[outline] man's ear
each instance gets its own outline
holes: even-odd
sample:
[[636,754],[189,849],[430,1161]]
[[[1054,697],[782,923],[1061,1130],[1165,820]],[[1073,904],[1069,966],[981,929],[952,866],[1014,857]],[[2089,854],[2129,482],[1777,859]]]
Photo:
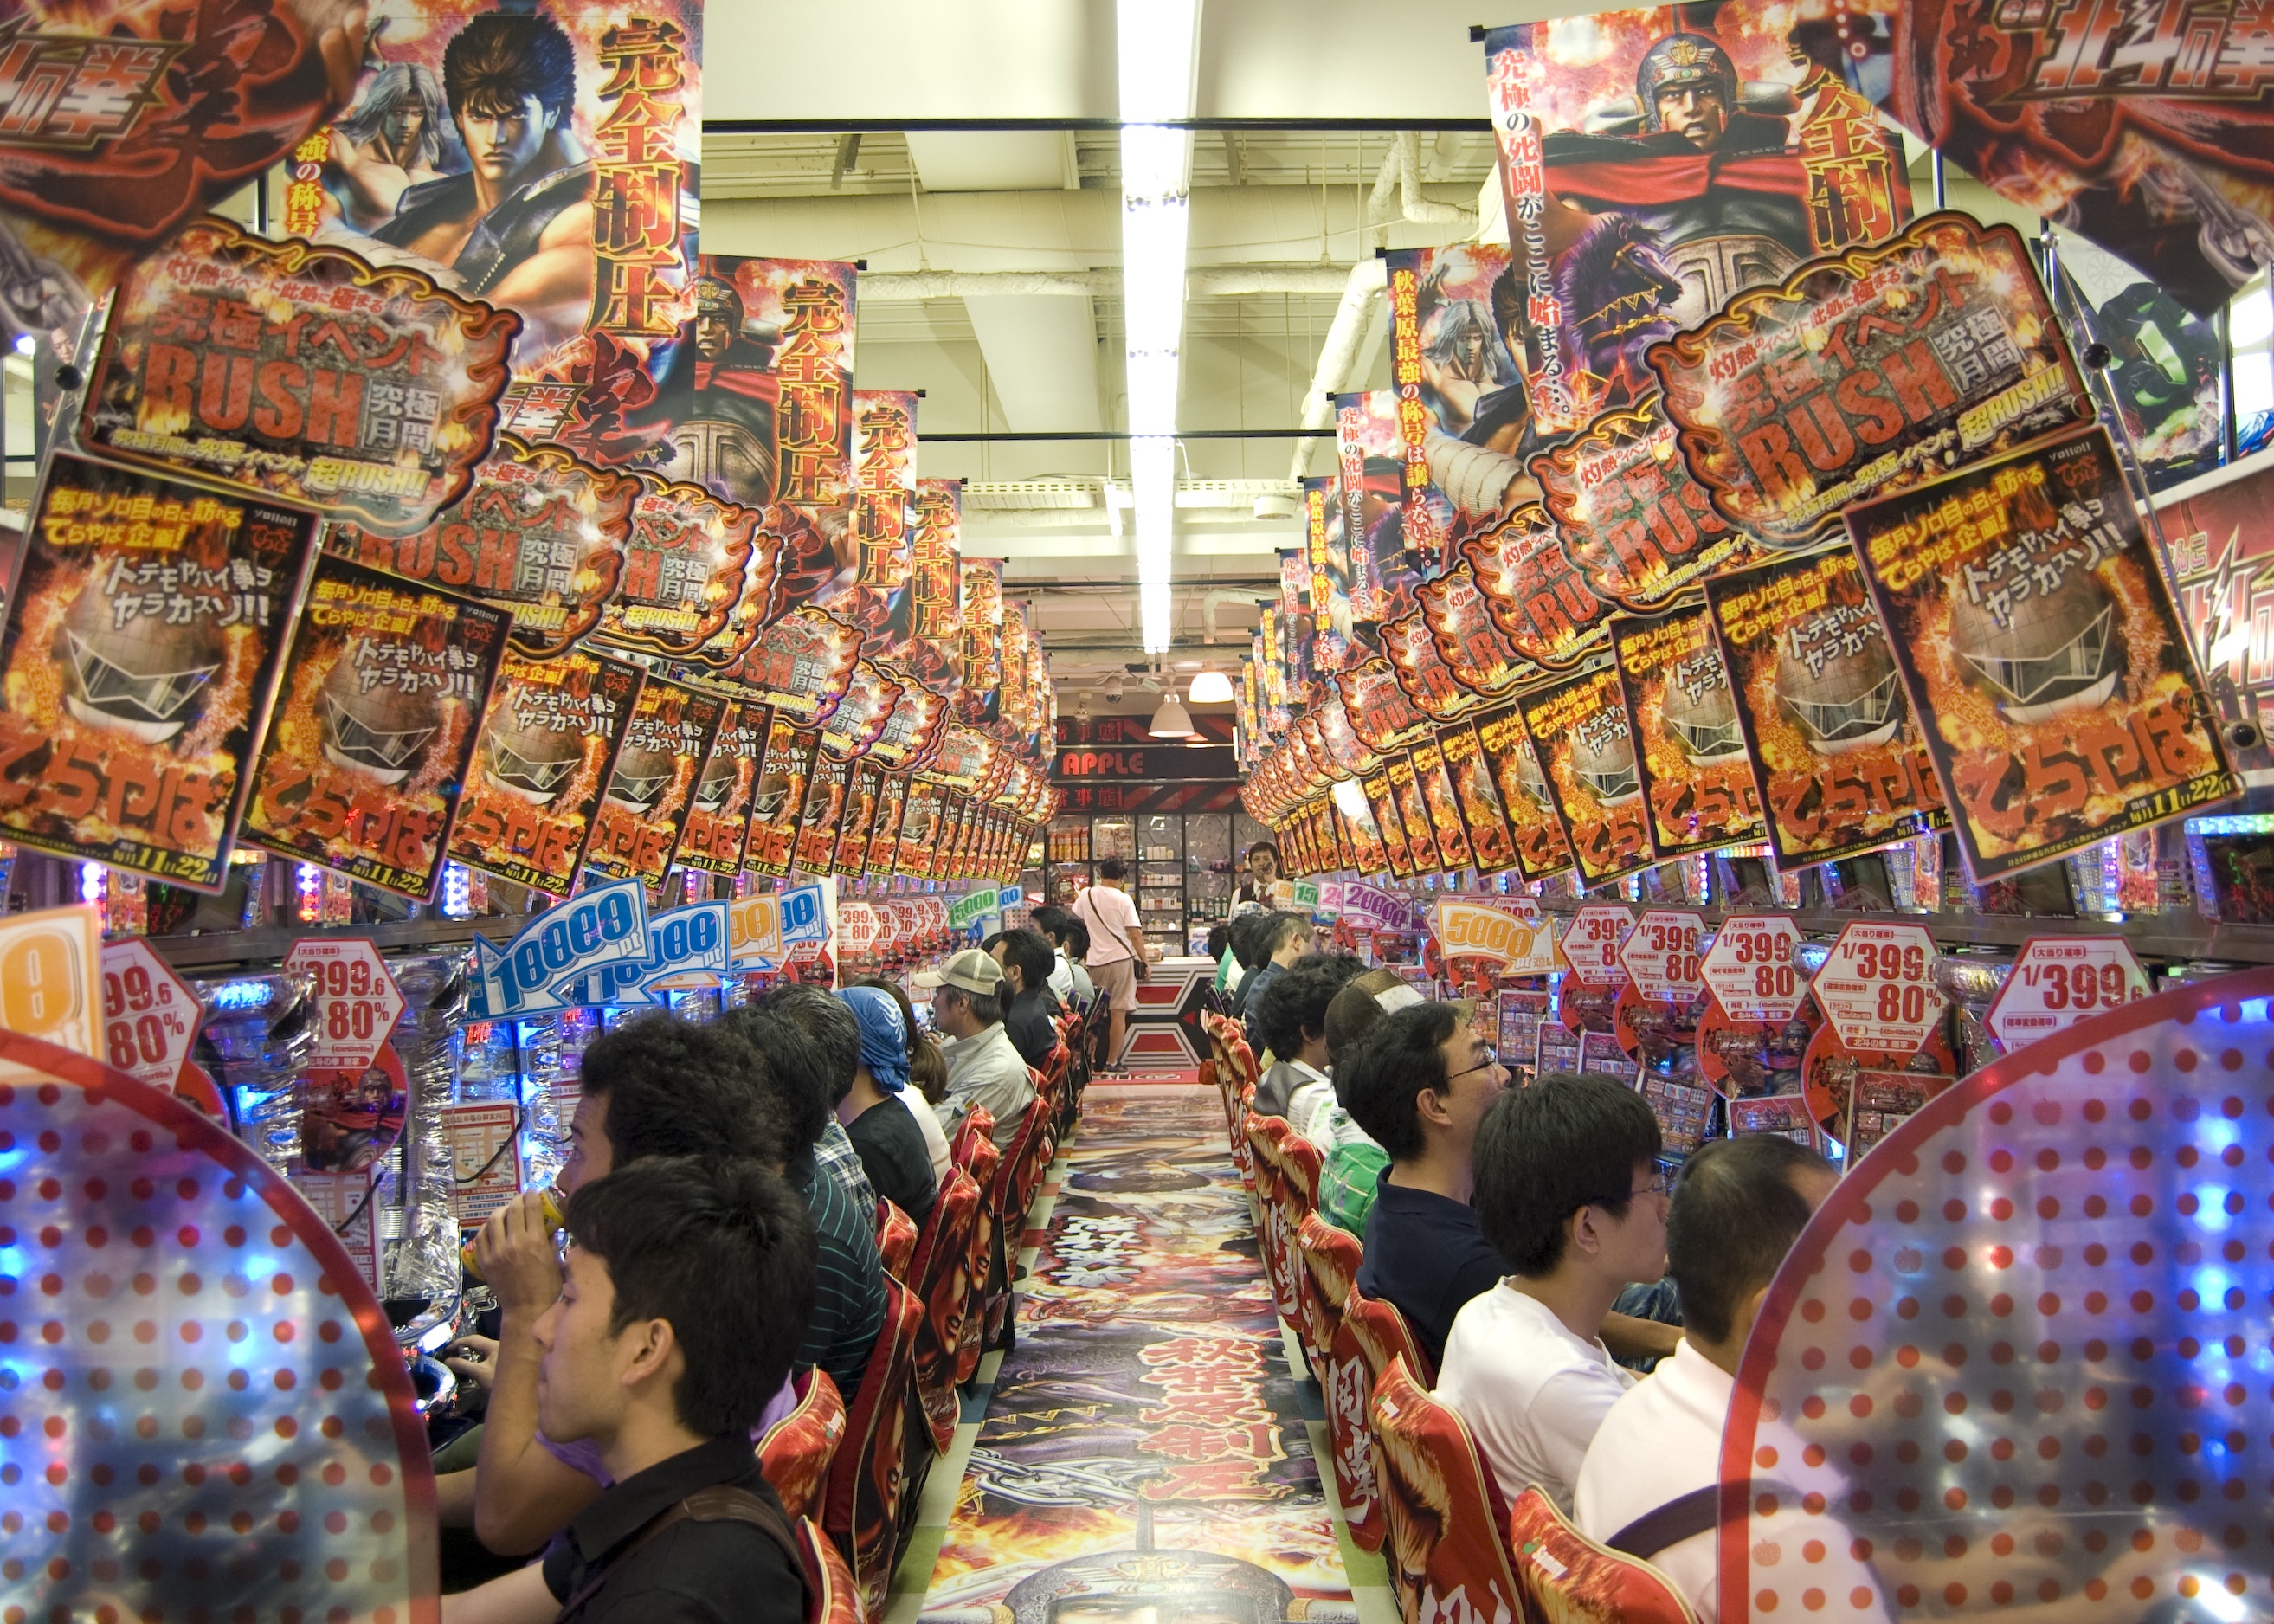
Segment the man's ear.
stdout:
[[1435,1089],[1424,1088],[1416,1094],[1415,1103],[1417,1113],[1426,1122],[1442,1127],[1450,1125],[1450,1115],[1445,1105],[1444,1095]]
[[675,1333],[669,1320],[659,1318],[626,1326],[619,1337],[618,1353],[628,1359],[619,1372],[620,1386],[635,1388],[667,1373],[677,1352]]
[[1577,1251],[1592,1257],[1600,1253],[1602,1247],[1602,1237],[1596,1226],[1596,1208],[1591,1205],[1579,1207],[1563,1222],[1567,1252]]

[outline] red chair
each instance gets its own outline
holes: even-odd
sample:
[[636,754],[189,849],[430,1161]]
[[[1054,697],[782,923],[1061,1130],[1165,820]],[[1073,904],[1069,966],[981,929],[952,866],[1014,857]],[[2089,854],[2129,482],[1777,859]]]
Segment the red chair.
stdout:
[[983,1351],[984,1296],[998,1227],[989,1198],[1001,1162],[1002,1153],[984,1133],[971,1146],[971,1157],[965,1168],[979,1191],[965,1264],[968,1294],[957,1347],[955,1384],[970,1381]]
[[[1510,1524],[1502,1495],[1459,1415],[1414,1382],[1401,1359],[1395,1359],[1375,1384],[1371,1410],[1388,1530],[1384,1557],[1405,1624],[1440,1620],[1456,1605],[1465,1617],[1525,1620],[1540,1616],[1527,1607],[1513,1574],[1502,1533]],[[1615,1616],[1582,1613],[1576,1618]]]
[[1363,1255],[1357,1239],[1327,1223],[1315,1210],[1305,1212],[1295,1229],[1295,1266],[1302,1274],[1301,1306],[1306,1319],[1301,1335],[1315,1376],[1332,1399],[1329,1381],[1341,1320],[1341,1305],[1347,1297]]
[[913,1361],[913,1381],[936,1447],[944,1455],[950,1446],[960,1415],[956,1374],[964,1323],[971,1302],[973,1274],[971,1234],[982,1214],[981,1190],[968,1171],[954,1168],[938,1198],[924,1244],[919,1244],[919,1289],[924,1303],[924,1319],[918,1331]]
[[1645,1561],[1617,1553],[1582,1535],[1535,1485],[1517,1497],[1507,1523],[1513,1572],[1536,1617],[1557,1620],[1615,1620],[1617,1624],[1697,1624],[1697,1614],[1686,1598],[1666,1575]]
[[1259,1249],[1261,1253],[1276,1309],[1281,1319],[1292,1327],[1299,1323],[1302,1312],[1291,1262],[1292,1240],[1285,1227],[1286,1207],[1279,1190],[1284,1175],[1277,1141],[1289,1131],[1284,1118],[1257,1114],[1248,1116],[1246,1129],[1254,1175],[1256,1196],[1255,1216]]
[[809,1518],[796,1517],[793,1525],[806,1584],[806,1624],[864,1624],[864,1617],[854,1576],[843,1556],[823,1531]]
[[951,1159],[956,1165],[968,1167],[974,1155],[977,1154],[977,1145],[983,1143],[990,1146],[995,1124],[991,1112],[983,1106],[974,1105],[968,1109],[951,1143]]
[[908,1399],[914,1349],[924,1305],[894,1277],[885,1276],[886,1312],[849,1413],[847,1435],[827,1477],[822,1524],[847,1557],[859,1599],[869,1616],[882,1616],[898,1545],[898,1522],[909,1468]]
[[984,1347],[1008,1349],[1014,1335],[1011,1315],[1013,1278],[1028,1212],[1047,1168],[1050,1148],[1046,1138],[1053,1112],[1048,1097],[1038,1092],[998,1169],[990,1201],[995,1231],[987,1280],[983,1320]]
[[885,1270],[897,1276],[907,1278],[909,1261],[920,1236],[915,1222],[887,1198],[878,1198],[876,1218],[876,1239]]
[[832,1380],[824,1372],[810,1369],[794,1379],[797,1406],[766,1432],[756,1447],[762,1469],[792,1520],[810,1516],[820,1506],[825,1486],[846,1427],[846,1406]]
[[1381,1494],[1381,1473],[1369,1419],[1374,1387],[1393,1363],[1402,1359],[1409,1374],[1434,1380],[1434,1372],[1400,1312],[1389,1303],[1367,1297],[1353,1277],[1345,1294],[1322,1385],[1331,1459],[1352,1538],[1365,1550],[1378,1552],[1388,1530]]

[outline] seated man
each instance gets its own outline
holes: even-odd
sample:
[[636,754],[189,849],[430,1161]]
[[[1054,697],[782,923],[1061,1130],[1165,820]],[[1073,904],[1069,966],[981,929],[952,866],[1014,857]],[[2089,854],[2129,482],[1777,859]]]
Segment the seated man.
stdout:
[[1295,1126],[1293,1101],[1306,1089],[1330,1102],[1334,1096],[1326,1067],[1325,1019],[1327,1008],[1342,987],[1363,971],[1363,966],[1352,956],[1315,953],[1305,956],[1273,983],[1255,1011],[1261,1032],[1276,1062],[1259,1079],[1253,1106],[1257,1112],[1287,1118]]
[[1272,929],[1276,915],[1270,910],[1257,908],[1231,919],[1225,932],[1228,948],[1225,965],[1219,965],[1224,984],[1230,989],[1229,1013],[1235,1018],[1243,1018],[1248,1009],[1247,997],[1254,977],[1269,959],[1263,944],[1264,934]]
[[1300,957],[1313,951],[1315,938],[1308,918],[1289,913],[1269,914],[1255,938],[1262,962],[1245,985],[1245,1036],[1260,1061],[1267,1050],[1257,1014],[1261,996],[1272,982]]
[[[476,1238],[476,1259],[500,1306],[501,1329],[494,1347],[469,1337],[452,1353],[484,1352],[481,1362],[454,1357],[452,1368],[490,1388],[476,1469],[443,1474],[437,1480],[440,1520],[448,1526],[472,1525],[485,1546],[510,1556],[534,1550],[614,1481],[592,1445],[553,1438],[538,1429],[538,1373],[542,1353],[531,1333],[561,1291],[561,1265],[540,1192],[530,1192],[498,1211]],[[765,1064],[723,1032],[660,1012],[632,1019],[592,1041],[579,1063],[583,1088],[571,1122],[569,1154],[556,1183],[566,1196],[621,1168],[658,1158],[726,1154],[778,1167],[784,1156],[785,1124],[760,1079]]]
[[1054,957],[1049,944],[1038,930],[1017,929],[1000,934],[990,951],[1005,971],[1010,999],[1004,1023],[1006,1033],[1028,1065],[1042,1071],[1059,1041],[1055,1019],[1059,1007],[1047,983]]
[[[751,1450],[751,1428],[786,1375],[814,1289],[814,1246],[804,1213],[781,1181],[756,1161],[649,1158],[581,1184],[568,1204],[568,1278],[530,1328],[539,1373],[534,1384],[538,1421],[548,1435],[596,1449],[613,1483],[555,1536],[543,1560],[443,1603],[449,1624],[552,1624],[553,1620],[743,1619],[757,1624],[802,1624],[804,1581],[781,1507]],[[689,1494],[722,1486],[737,1492],[742,1514],[698,1519],[674,1514]]]
[[[1051,904],[1033,909],[1030,916],[1034,929],[1042,933],[1057,956],[1048,981],[1051,991],[1063,1006],[1078,1000],[1086,1004],[1095,994],[1095,987],[1080,962],[1087,948],[1087,931],[1067,909]],[[1074,946],[1075,932],[1081,933],[1082,946],[1079,951]]]
[[963,1116],[974,1104],[986,1109],[994,1119],[993,1141],[1007,1150],[1020,1131],[1024,1115],[1036,1095],[1026,1064],[1003,1027],[1003,968],[983,950],[970,949],[959,953],[945,967],[932,1000],[933,1021],[945,1041],[941,1049],[948,1071],[948,1098],[938,1113],[952,1141]]
[[[1704,1624],[1718,1617],[1718,1500],[1722,1436],[1740,1357],[1778,1266],[1839,1178],[1831,1163],[1811,1149],[1770,1134],[1709,1142],[1689,1159],[1676,1184],[1667,1220],[1666,1261],[1683,1304],[1688,1333],[1669,1360],[1613,1403],[1593,1436],[1577,1478],[1575,1521],[1584,1533],[1658,1566],[1687,1596]],[[1846,1597],[1853,1583],[1834,1584],[1826,1574],[1825,1590]]]
[[1582,1462],[1600,1424],[1636,1377],[1615,1364],[1602,1340],[1603,1323],[1623,1287],[1664,1274],[1668,1180],[1655,1166],[1662,1139],[1651,1108],[1638,1093],[1602,1077],[1550,1077],[1502,1097],[1480,1124],[1474,1146],[1475,1206],[1483,1234],[1514,1272],[1459,1310],[1447,1340],[1436,1394],[1461,1416],[1508,1497],[1536,1484],[1568,1515]]
[[1354,1236],[1363,1237],[1382,1175],[1390,1163],[1388,1153],[1362,1129],[1350,1114],[1344,1086],[1344,1056],[1387,1014],[1425,1002],[1420,994],[1389,968],[1366,971],[1338,990],[1328,1006],[1323,1030],[1329,1074],[1335,1080],[1337,1110],[1331,1127],[1336,1140],[1326,1151],[1320,1179],[1319,1207],[1322,1218]]
[[755,1004],[726,1011],[715,1023],[764,1058],[762,1081],[773,1098],[775,1113],[785,1125],[785,1177],[806,1202],[816,1237],[817,1282],[814,1309],[794,1362],[796,1368],[818,1367],[831,1377],[848,1407],[853,1405],[885,1310],[884,1272],[875,1237],[875,1197],[858,1201],[822,1165],[816,1154],[828,1128],[838,1127],[834,1105],[848,1093],[859,1063],[859,1027],[850,1011],[822,989],[793,984],[774,989]]
[[760,1007],[781,1012],[798,1023],[818,1046],[817,1068],[802,1068],[788,1081],[821,1090],[823,1130],[814,1147],[815,1162],[822,1172],[835,1181],[855,1208],[873,1212],[877,1196],[847,1132],[835,1114],[851,1089],[859,1054],[858,1029],[826,989],[810,984],[787,982],[771,989],[754,1002]]

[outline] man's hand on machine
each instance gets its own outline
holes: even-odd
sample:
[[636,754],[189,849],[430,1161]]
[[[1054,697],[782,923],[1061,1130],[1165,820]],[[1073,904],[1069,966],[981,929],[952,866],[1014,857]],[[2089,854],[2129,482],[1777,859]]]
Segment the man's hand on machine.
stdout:
[[477,1263],[502,1311],[508,1315],[540,1313],[559,1297],[563,1278],[553,1227],[544,1212],[544,1192],[525,1192],[496,1212],[480,1231],[475,1243]]

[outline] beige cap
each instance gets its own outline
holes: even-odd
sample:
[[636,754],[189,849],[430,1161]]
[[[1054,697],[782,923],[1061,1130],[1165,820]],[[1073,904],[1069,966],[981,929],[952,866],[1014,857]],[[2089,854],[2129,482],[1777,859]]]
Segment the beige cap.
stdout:
[[940,970],[940,983],[968,993],[989,996],[998,991],[1004,980],[1002,966],[985,951],[973,947],[958,953]]

